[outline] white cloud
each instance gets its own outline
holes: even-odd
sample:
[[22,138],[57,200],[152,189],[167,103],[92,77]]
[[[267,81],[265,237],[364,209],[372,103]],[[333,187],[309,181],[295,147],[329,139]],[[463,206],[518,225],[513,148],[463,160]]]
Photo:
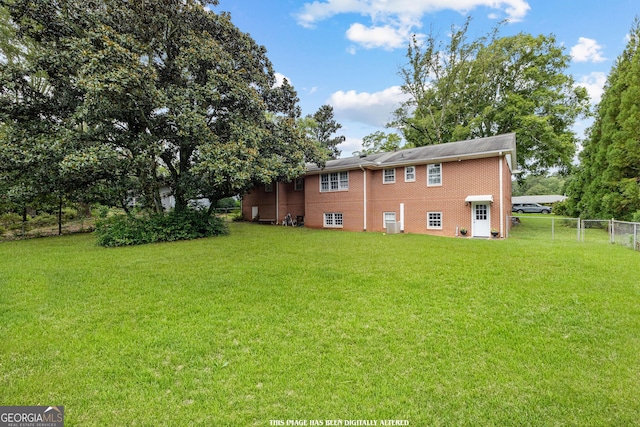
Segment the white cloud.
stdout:
[[347,30],[346,35],[349,40],[359,44],[368,49],[381,47],[387,49],[393,49],[406,46],[410,36],[407,32],[389,25],[367,27],[359,23],[355,23]]
[[284,78],[285,80],[286,78],[291,85],[291,80],[281,73],[276,72],[274,73],[276,81],[274,85],[275,88],[279,87],[283,84]]
[[400,105],[404,101],[408,100],[408,95],[404,94],[399,86],[392,86],[382,91],[373,93],[363,92],[358,93],[354,90],[346,91],[338,91],[332,94],[328,101],[334,108],[335,114],[339,122],[342,120],[357,122],[378,127],[383,126],[392,119],[392,114]]
[[363,139],[362,137],[353,137],[347,136],[344,142],[337,147],[341,150],[341,158],[347,157],[351,157],[353,152],[357,151],[361,151],[363,147],[362,143]]
[[531,8],[526,0],[317,0],[312,2],[304,4],[301,10],[296,16],[299,24],[306,27],[313,27],[319,22],[339,14],[358,14],[370,17],[373,24],[385,23],[401,28],[408,23],[413,27],[419,27],[419,22],[423,15],[442,10],[453,10],[465,14],[478,7],[487,7],[495,11],[489,14],[494,18],[498,17],[496,10],[505,14],[507,19],[512,22],[521,21]]
[[592,104],[596,104],[600,102],[604,89],[604,85],[606,84],[607,76],[604,72],[593,72],[589,74],[581,77],[580,81],[576,84],[579,86],[585,87],[591,99]]
[[[375,48],[393,49],[406,46],[413,34],[422,26],[421,19],[425,14],[444,10],[453,10],[465,14],[478,7],[487,7],[493,11],[489,14],[490,19],[498,19],[504,15],[509,21],[514,22],[521,21],[531,8],[526,0],[317,0],[309,3],[305,3],[296,17],[299,24],[309,28],[313,27],[319,22],[341,14],[357,14],[370,18],[371,26],[360,23],[353,23],[345,34],[348,39],[368,49]],[[349,53],[355,53],[355,48],[350,48]]]
[[602,56],[602,46],[596,40],[584,37],[580,37],[577,44],[571,48],[570,53],[573,60],[577,62],[602,62],[606,60],[606,58]]

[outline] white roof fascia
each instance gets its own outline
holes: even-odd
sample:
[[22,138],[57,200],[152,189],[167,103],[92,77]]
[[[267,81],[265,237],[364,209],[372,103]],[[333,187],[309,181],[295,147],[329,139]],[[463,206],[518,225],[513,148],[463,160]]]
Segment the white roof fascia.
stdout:
[[470,195],[466,197],[465,202],[493,202],[493,195]]

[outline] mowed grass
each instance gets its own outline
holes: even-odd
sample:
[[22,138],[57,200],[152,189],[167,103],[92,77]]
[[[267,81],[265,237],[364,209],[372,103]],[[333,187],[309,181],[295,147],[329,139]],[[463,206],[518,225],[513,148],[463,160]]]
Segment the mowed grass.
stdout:
[[640,425],[640,253],[622,247],[599,243],[526,239],[526,232],[503,241],[328,231],[232,223],[230,236],[185,242],[110,249],[98,247],[92,234],[0,243],[0,405],[64,405],[67,426],[139,425],[270,426],[273,420],[408,420],[410,426]]

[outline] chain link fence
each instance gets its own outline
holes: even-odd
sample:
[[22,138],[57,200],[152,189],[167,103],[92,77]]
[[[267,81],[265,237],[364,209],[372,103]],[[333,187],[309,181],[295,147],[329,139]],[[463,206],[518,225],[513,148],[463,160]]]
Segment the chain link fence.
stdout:
[[525,239],[534,239],[549,238],[553,240],[558,240],[582,242],[597,242],[623,245],[640,252],[640,223],[628,222],[613,220],[570,218],[561,218],[547,215],[541,216],[517,215],[519,216],[507,216],[507,223],[512,225],[506,236]]
[[640,223],[611,220],[611,242],[617,244],[626,246],[638,251],[640,251]]

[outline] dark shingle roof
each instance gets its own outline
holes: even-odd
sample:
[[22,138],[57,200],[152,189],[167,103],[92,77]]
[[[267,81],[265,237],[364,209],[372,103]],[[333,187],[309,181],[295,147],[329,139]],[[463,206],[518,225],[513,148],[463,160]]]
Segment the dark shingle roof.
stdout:
[[494,156],[501,152],[511,156],[509,163],[512,170],[516,164],[516,133],[510,133],[490,137],[474,139],[407,149],[370,155],[363,157],[351,157],[328,161],[324,169],[320,169],[314,164],[307,164],[308,173],[318,173],[322,171],[333,171],[355,169],[360,167],[375,168],[385,168],[397,166],[459,160]]

